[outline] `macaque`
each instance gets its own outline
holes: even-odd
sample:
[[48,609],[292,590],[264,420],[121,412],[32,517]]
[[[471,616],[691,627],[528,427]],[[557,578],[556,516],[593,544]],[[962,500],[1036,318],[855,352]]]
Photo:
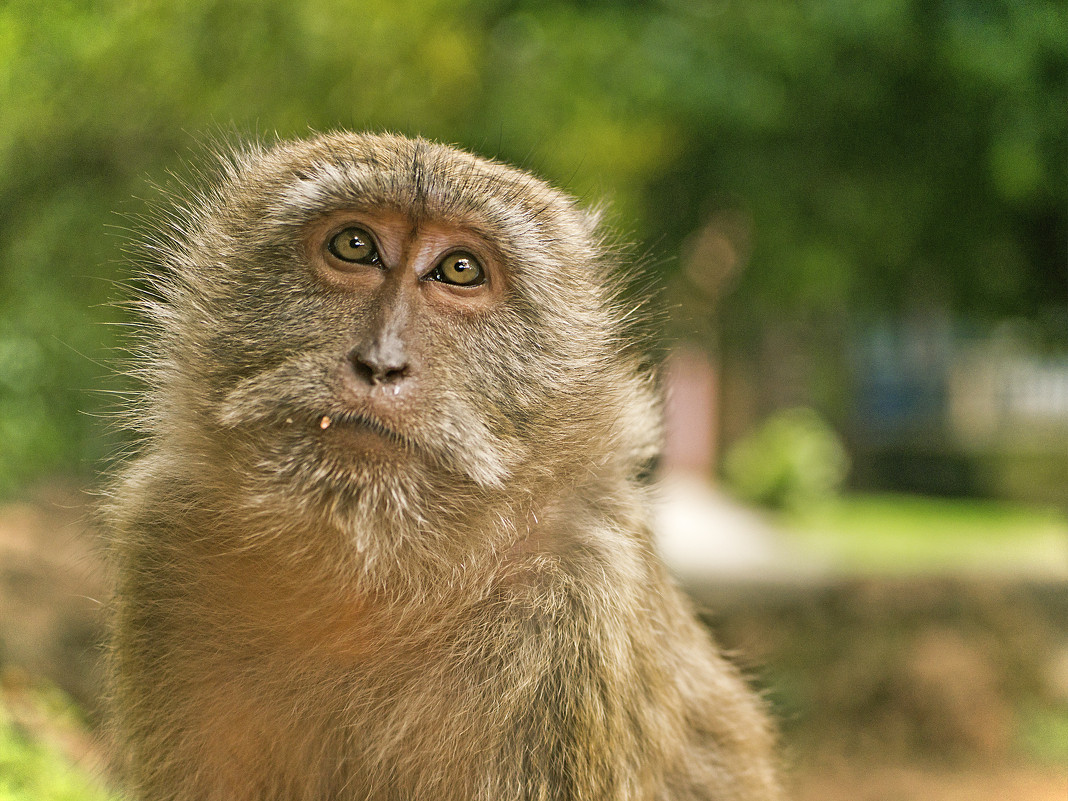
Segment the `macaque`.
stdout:
[[116,562],[116,613],[112,648],[114,720],[130,793],[146,801],[770,801],[779,798],[772,728],[759,699],[717,649],[654,552],[646,472],[660,445],[658,384],[620,288],[622,269],[594,214],[526,172],[443,145],[398,136],[337,133],[229,152],[216,178],[174,209],[145,245],[140,327],[131,370],[144,382],[131,417],[140,441],[116,479],[106,514]]

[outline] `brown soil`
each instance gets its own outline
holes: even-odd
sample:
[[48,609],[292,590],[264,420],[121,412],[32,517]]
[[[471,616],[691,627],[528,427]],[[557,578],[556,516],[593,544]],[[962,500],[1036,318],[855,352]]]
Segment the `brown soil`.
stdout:
[[90,523],[92,504],[89,494],[70,487],[53,486],[40,489],[27,501],[0,505],[0,668],[16,668],[32,676],[40,676],[61,687],[92,712],[101,693],[102,643],[104,639],[106,591],[101,547]]
[[880,765],[841,762],[819,768],[807,764],[794,775],[794,801],[1065,801],[1068,797],[1068,767],[1062,769],[1030,767],[974,767],[970,770],[925,768],[912,765]]

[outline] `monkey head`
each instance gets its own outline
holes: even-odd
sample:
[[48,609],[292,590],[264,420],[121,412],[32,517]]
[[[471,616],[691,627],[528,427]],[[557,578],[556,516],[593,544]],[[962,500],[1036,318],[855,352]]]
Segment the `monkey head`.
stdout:
[[293,510],[326,509],[341,517],[362,505],[389,519],[424,521],[436,514],[484,506],[494,493],[518,497],[540,484],[576,482],[598,472],[632,477],[657,446],[655,395],[626,334],[626,310],[617,297],[617,270],[590,215],[563,194],[524,172],[444,146],[395,136],[334,134],[307,141],[244,149],[225,158],[222,180],[173,212],[169,232],[151,241],[150,349],[148,434],[188,453],[190,460],[243,487],[246,498],[291,498]]

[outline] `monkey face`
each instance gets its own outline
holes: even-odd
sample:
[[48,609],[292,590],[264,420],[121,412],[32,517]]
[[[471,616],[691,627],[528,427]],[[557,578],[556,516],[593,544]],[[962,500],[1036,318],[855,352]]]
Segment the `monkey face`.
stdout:
[[168,390],[207,442],[226,442],[233,469],[277,493],[312,488],[330,495],[434,495],[457,507],[487,492],[554,475],[562,479],[632,452],[626,420],[648,420],[651,391],[621,351],[617,310],[611,299],[611,271],[590,218],[562,194],[524,173],[447,147],[396,137],[338,135],[235,155],[226,180],[194,210],[192,232],[169,244],[175,255],[164,290],[168,303],[155,310],[162,344],[156,363]]
[[429,220],[419,220],[399,211],[357,207],[335,210],[293,229],[297,239],[293,257],[275,265],[286,279],[267,286],[257,270],[248,274],[266,314],[263,320],[237,319],[216,345],[227,350],[254,330],[243,350],[260,355],[254,364],[245,358],[237,380],[222,398],[220,421],[235,433],[255,440],[259,452],[275,455],[277,465],[289,465],[344,485],[381,483],[405,474],[449,476],[452,483],[498,486],[525,450],[515,431],[514,410],[493,388],[501,383],[488,374],[501,354],[508,322],[508,278],[502,257],[485,237],[470,228]]
[[[369,209],[336,211],[306,227],[303,258],[330,301],[353,310],[350,339],[327,381],[336,402],[335,413],[328,412],[320,418],[318,437],[333,461],[359,469],[373,460],[409,459],[432,454],[443,467],[462,450],[462,444],[427,417],[430,410],[438,422],[453,416],[437,402],[445,387],[462,388],[477,348],[469,344],[478,334],[479,323],[493,317],[505,298],[506,275],[501,258],[491,243],[475,231],[444,223],[416,220],[403,212]],[[489,431],[474,424],[481,410],[467,400],[453,399],[454,406],[468,408],[467,439],[479,441],[483,451],[492,450]],[[485,456],[467,463],[472,479],[493,482]]]

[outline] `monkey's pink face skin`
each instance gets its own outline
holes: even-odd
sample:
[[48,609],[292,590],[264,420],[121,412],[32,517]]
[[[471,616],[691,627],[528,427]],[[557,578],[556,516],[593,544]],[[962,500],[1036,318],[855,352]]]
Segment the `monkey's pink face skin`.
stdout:
[[427,313],[462,313],[483,310],[500,301],[504,288],[504,276],[496,250],[474,231],[433,221],[413,221],[403,213],[384,211],[343,211],[330,215],[312,226],[305,241],[309,261],[323,282],[342,292],[373,293],[392,300],[398,295],[416,311]]
[[[426,437],[427,421],[442,418],[447,369],[441,364],[446,351],[463,353],[465,343],[472,343],[473,325],[503,302],[506,288],[503,260],[494,247],[474,230],[434,221],[414,221],[404,214],[378,210],[347,210],[334,213],[309,225],[303,241],[306,260],[315,279],[328,291],[351,325],[351,340],[338,353],[338,360],[325,385],[332,399],[312,421],[302,421],[314,438],[327,448],[332,460],[406,460],[430,441],[442,440],[442,432]],[[448,426],[447,439],[467,440],[460,427]],[[459,443],[453,442],[449,449],[455,453]]]

